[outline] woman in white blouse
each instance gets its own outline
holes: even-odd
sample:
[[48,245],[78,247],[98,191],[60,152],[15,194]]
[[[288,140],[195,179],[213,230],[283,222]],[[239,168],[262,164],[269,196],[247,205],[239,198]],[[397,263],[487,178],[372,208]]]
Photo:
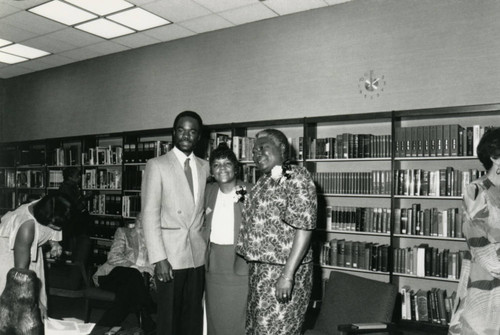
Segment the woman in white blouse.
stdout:
[[223,143],[210,155],[210,165],[211,173],[216,182],[207,185],[205,193],[205,223],[208,234],[209,243],[206,266],[206,292],[207,326],[208,335],[237,335],[245,333],[245,322],[248,287],[248,268],[245,260],[235,253],[235,245],[241,223],[241,212],[246,192],[253,185],[237,180],[238,161],[234,153]]

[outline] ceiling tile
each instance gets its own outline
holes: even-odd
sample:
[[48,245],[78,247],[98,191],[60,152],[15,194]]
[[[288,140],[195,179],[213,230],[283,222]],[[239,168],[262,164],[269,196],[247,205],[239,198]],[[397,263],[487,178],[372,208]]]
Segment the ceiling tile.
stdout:
[[67,28],[47,35],[53,38],[69,44],[74,45],[77,47],[81,47],[100,42],[104,40],[104,39],[88,33],[72,28]]
[[55,66],[48,63],[42,61],[42,59],[37,59],[27,62],[25,62],[22,66],[25,68],[32,70],[33,72],[43,70],[45,69],[54,67]]
[[352,0],[325,0],[325,2],[329,5],[334,5],[342,3],[350,2]]
[[238,25],[261,20],[269,18],[279,16],[267,7],[260,3],[231,10],[219,13],[219,15],[236,25]]
[[215,13],[246,6],[253,4],[261,3],[259,0],[194,0],[194,1]]
[[201,33],[230,27],[234,25],[233,24],[220,16],[213,14],[205,16],[183,22],[179,22],[179,26],[180,25],[197,33]]
[[158,0],[126,0],[129,1],[131,3],[136,4],[134,5],[140,6],[153,2],[157,1]]
[[0,68],[0,78],[4,79],[22,75],[28,73],[32,72],[32,70],[21,66],[19,65],[13,65],[2,68]]
[[60,53],[62,56],[79,61],[91,58],[102,56],[103,55],[93,50],[83,47],[81,48],[75,49]]
[[161,41],[168,41],[195,35],[196,33],[192,31],[180,26],[176,24],[167,25],[167,26],[151,29],[143,32],[143,34],[153,37]]
[[[49,0],[26,0],[24,1],[9,1],[10,5],[14,7],[16,7],[23,10],[31,8],[46,2]],[[3,1],[5,0],[0,0]]]
[[28,39],[38,36],[37,34],[11,25],[0,22],[0,38],[1,38],[14,42],[21,42]]
[[43,35],[45,36],[40,36],[23,42],[23,44],[49,52],[53,53],[57,53],[69,50],[74,48],[77,46],[56,39],[47,35]]
[[134,33],[136,34],[131,34],[126,36],[120,37],[113,39],[114,42],[117,43],[127,46],[131,48],[137,48],[153,44],[160,43],[161,41],[155,38],[145,35],[142,33]]
[[58,54],[59,55],[50,55],[46,57],[39,59],[39,61],[53,66],[60,66],[74,62],[74,59],[71,59],[67,57],[62,56]]
[[20,9],[9,5],[8,3],[1,1],[0,2],[0,18],[7,16],[16,12],[20,11]]
[[191,0],[169,0],[167,1],[159,1],[151,3],[145,4],[143,8],[152,12],[174,23],[191,19],[211,14],[209,10]]
[[300,0],[265,0],[264,4],[280,15],[284,15],[302,11],[310,10],[315,8],[324,7],[328,5],[325,1],[321,0],[306,0],[308,1]]
[[87,46],[86,48],[99,53],[103,55],[129,50],[130,48],[126,46],[116,43],[112,41],[104,41],[102,42]]
[[2,23],[6,23],[19,28],[25,30],[35,33],[39,35],[49,33],[66,28],[66,26],[57,22],[50,20],[26,11],[21,11],[2,19]]

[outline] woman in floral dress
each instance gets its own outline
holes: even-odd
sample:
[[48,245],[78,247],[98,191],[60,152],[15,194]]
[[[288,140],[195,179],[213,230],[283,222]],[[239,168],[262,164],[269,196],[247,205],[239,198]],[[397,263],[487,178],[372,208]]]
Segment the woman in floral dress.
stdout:
[[287,139],[283,133],[273,128],[258,132],[253,150],[253,159],[257,167],[263,175],[252,189],[244,204],[243,223],[238,241],[237,251],[249,261],[249,292],[246,328],[246,335],[258,335],[262,334],[273,335],[283,334],[289,335],[300,334],[312,288],[312,277],[313,269],[310,243],[312,232],[316,225],[317,202],[316,189],[308,171],[303,167],[287,165],[289,147]]
[[495,128],[485,133],[477,148],[478,157],[487,171],[486,175],[470,183],[464,193],[464,210],[463,231],[468,243],[470,254],[468,258],[463,261],[455,306],[448,334],[500,334],[500,183],[500,128]]

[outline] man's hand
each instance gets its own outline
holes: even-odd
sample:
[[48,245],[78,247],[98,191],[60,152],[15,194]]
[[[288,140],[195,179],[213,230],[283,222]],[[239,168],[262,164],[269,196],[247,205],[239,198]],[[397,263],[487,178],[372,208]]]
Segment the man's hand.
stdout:
[[173,270],[171,265],[168,260],[169,259],[165,259],[161,261],[160,261],[155,264],[155,275],[158,279],[159,281],[164,282],[168,282],[172,281],[174,277],[173,274]]

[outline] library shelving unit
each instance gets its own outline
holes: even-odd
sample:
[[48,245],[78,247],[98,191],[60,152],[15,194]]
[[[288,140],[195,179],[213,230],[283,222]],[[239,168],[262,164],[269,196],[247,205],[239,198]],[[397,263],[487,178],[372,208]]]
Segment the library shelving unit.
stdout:
[[0,215],[2,215],[15,207],[16,203],[16,182],[15,178],[16,172],[15,168],[16,164],[17,146],[14,144],[6,144],[0,146]]
[[[462,192],[466,184],[483,173],[474,149],[482,133],[488,126],[500,126],[500,104],[479,105],[353,114],[349,113],[311,117],[208,125],[196,154],[205,158],[222,140],[232,147],[242,164],[242,178],[252,182],[258,178],[251,156],[254,135],[262,129],[275,128],[284,132],[291,142],[291,160],[307,167],[313,175],[318,191],[318,228],[314,236],[316,269],[322,279],[326,279],[331,270],[354,272],[358,275],[396,284],[407,298],[439,290],[449,299],[457,288],[462,254],[467,247],[461,232],[461,206]],[[29,195],[40,195],[57,188],[62,168],[66,166],[80,166],[82,173],[84,191],[95,193],[93,202],[88,205],[94,219],[94,252],[97,263],[104,260],[115,229],[127,220],[133,220],[140,208],[140,185],[146,161],[172,149],[172,128],[165,128],[0,144],[0,214],[16,207]],[[446,328],[445,321],[419,323],[425,326]],[[411,320],[411,310],[402,310],[403,316]]]
[[317,257],[317,266],[321,268],[322,277],[326,280],[330,270],[355,272],[362,276],[387,282],[391,281],[390,254],[391,228],[391,168],[391,136],[392,114],[388,112],[369,114],[346,115],[306,118],[304,140],[304,161],[317,186],[318,198],[318,227],[314,244]]
[[26,202],[43,196],[46,192],[46,143],[42,140],[36,141],[19,143],[17,147],[17,154],[15,166],[15,176],[16,198],[15,207],[16,207]]

